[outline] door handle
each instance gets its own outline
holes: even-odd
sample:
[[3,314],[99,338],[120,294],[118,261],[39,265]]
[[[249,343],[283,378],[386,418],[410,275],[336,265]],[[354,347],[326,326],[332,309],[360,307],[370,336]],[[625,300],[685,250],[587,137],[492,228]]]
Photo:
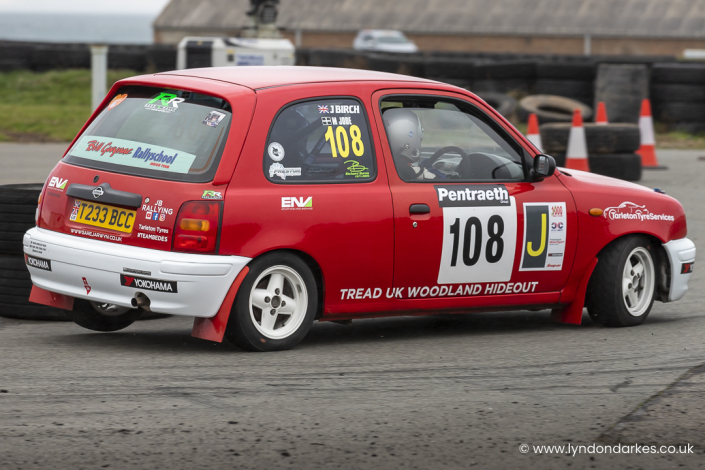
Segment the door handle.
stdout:
[[426,204],[412,204],[409,208],[409,213],[412,214],[425,214],[430,213],[430,207]]

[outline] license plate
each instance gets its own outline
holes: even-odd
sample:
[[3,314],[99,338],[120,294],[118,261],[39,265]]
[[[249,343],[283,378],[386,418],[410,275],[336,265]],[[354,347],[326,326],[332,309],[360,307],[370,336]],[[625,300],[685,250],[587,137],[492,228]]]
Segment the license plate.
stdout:
[[78,223],[127,233],[131,233],[135,219],[136,211],[126,209],[118,208],[111,206],[88,201],[75,200],[70,217],[70,220]]

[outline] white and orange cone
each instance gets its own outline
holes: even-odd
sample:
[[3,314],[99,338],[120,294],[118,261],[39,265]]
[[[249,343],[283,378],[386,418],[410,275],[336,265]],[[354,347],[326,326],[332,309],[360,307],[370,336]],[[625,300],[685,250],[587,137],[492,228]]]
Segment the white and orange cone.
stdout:
[[605,125],[609,124],[606,108],[605,103],[601,101],[602,102],[598,102],[596,117],[595,124],[598,125]]
[[582,114],[579,109],[574,109],[573,121],[569,136],[567,153],[566,154],[566,168],[584,171],[590,171],[589,167],[585,131],[583,124]]
[[539,152],[543,152],[543,148],[539,128],[538,117],[534,112],[529,115],[528,121],[527,138],[539,151]]
[[665,169],[668,167],[659,166],[656,156],[655,147],[655,141],[653,121],[649,99],[643,99],[641,109],[639,124],[641,139],[641,147],[635,152],[641,156],[643,168],[652,169]]

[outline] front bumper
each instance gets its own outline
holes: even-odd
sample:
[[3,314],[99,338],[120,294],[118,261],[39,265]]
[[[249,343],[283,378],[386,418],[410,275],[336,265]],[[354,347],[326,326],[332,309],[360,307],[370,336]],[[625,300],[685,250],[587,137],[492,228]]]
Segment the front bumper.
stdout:
[[690,278],[692,270],[692,266],[695,260],[696,250],[694,243],[688,237],[683,239],[673,240],[663,245],[667,252],[670,265],[671,280],[669,289],[668,302],[679,300],[683,297],[688,289],[688,282]]
[[[76,237],[39,228],[33,228],[26,233],[23,241],[25,253],[30,256],[51,261],[51,271],[28,265],[33,284],[43,289],[72,297],[129,307],[133,306],[132,301],[139,291],[150,299],[150,311],[161,313],[209,318],[216,314],[236,276],[251,259],[246,257],[190,254],[147,249]],[[148,281],[139,281],[143,288],[122,286],[121,275]],[[164,289],[165,283],[148,282],[151,280],[172,282],[175,292]]]

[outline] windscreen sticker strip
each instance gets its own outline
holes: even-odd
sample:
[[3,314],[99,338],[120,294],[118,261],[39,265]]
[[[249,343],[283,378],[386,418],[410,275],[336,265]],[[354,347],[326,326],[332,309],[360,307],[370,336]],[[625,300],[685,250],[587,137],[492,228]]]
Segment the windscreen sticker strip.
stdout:
[[188,173],[197,155],[195,155],[173,149],[121,139],[97,136],[83,135],[72,150],[70,155],[91,160],[127,166],[139,168],[156,170],[183,174]]

